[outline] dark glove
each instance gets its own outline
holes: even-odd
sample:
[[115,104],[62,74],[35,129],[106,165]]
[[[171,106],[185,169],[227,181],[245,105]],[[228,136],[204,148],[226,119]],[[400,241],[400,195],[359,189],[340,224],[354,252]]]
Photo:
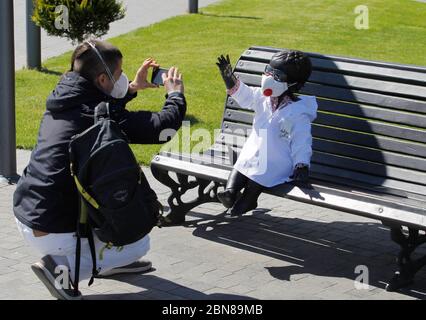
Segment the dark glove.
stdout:
[[297,164],[295,167],[294,172],[292,178],[296,185],[305,185],[308,183],[309,175],[309,168],[307,165],[303,164]]
[[218,59],[217,66],[218,66],[227,89],[231,89],[236,85],[237,81],[237,80],[235,76],[232,71],[232,66],[230,60],[229,55],[226,56],[226,59],[222,54]]

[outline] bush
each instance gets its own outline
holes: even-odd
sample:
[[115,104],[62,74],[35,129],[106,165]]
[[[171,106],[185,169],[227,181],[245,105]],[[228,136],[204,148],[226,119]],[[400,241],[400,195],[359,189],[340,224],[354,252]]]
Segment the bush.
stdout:
[[34,10],[32,20],[39,26],[46,30],[49,35],[55,36],[66,37],[74,42],[81,42],[92,36],[96,37],[100,37],[104,35],[108,32],[110,23],[121,19],[125,16],[125,10],[121,1],[111,0],[34,0]]

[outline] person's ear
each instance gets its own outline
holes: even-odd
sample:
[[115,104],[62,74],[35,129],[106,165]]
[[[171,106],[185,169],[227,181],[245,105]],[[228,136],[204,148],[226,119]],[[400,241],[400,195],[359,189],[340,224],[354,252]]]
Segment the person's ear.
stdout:
[[105,92],[106,92],[110,91],[108,90],[110,85],[109,86],[109,81],[108,77],[105,73],[101,73],[96,79],[95,81],[97,86],[102,90]]
[[97,78],[97,81],[99,85],[103,87],[105,86],[107,81],[105,73],[101,73]]

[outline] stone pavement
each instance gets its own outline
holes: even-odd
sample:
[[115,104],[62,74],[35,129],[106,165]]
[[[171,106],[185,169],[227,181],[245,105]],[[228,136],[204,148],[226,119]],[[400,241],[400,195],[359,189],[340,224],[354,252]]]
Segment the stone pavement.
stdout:
[[[394,259],[399,247],[390,241],[388,231],[377,221],[262,194],[259,204],[261,208],[239,219],[230,221],[220,216],[223,209],[219,204],[208,204],[198,207],[191,212],[185,225],[153,230],[152,235],[152,248],[147,257],[152,260],[155,270],[142,275],[118,276],[114,279],[97,279],[91,287],[81,286],[86,299],[351,299],[424,299],[426,295],[426,269],[419,273],[413,286],[399,293],[388,293],[384,290],[385,284],[392,276],[395,266]],[[12,213],[12,197],[15,187],[2,184],[0,188],[0,299],[53,299],[29,268],[31,264],[39,258],[25,245],[17,231]],[[356,277],[355,268],[360,265],[368,266],[370,289],[357,290],[353,284]],[[153,178],[148,168],[143,169],[164,204],[169,191]],[[29,151],[18,151],[19,173],[29,159]]]
[[[107,35],[103,37],[105,39],[117,36],[138,28],[146,26],[177,15],[184,14],[188,9],[188,0],[127,0],[121,0],[127,8],[126,16],[122,19],[111,24],[110,29]],[[26,6],[25,8],[26,0],[14,0],[15,50],[15,69],[19,69],[26,66]],[[74,48],[70,41],[63,38],[48,36],[44,30],[41,30],[41,42],[42,60],[59,55]],[[199,0],[199,7],[202,8],[219,0]]]

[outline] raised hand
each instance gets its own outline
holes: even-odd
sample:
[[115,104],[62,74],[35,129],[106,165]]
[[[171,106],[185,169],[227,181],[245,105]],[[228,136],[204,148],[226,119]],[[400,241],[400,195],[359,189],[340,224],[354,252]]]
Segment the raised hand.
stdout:
[[222,54],[219,58],[218,56],[218,61],[216,64],[218,67],[220,71],[222,77],[225,83],[227,89],[231,89],[236,85],[237,81],[236,77],[235,76],[232,71],[232,66],[230,60],[229,55],[226,55],[226,59]]
[[149,82],[147,79],[148,71],[151,68],[159,67],[159,64],[152,58],[147,58],[143,63],[138,70],[133,81],[129,84],[129,89],[130,93],[133,93],[139,90],[141,90],[149,88],[157,88],[158,86]]

